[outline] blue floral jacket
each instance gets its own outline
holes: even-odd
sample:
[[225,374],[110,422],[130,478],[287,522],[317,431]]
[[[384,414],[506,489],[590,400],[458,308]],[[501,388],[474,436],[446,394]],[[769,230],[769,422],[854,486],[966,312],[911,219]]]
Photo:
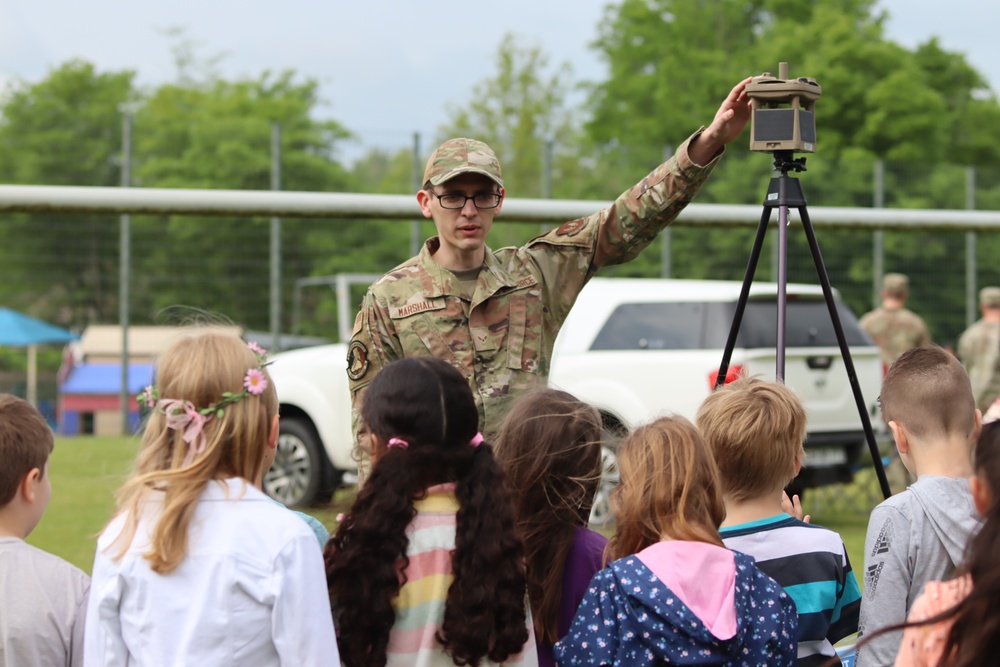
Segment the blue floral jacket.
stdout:
[[752,557],[735,551],[735,593],[737,628],[734,638],[721,640],[712,635],[701,620],[682,602],[634,555],[619,559],[595,575],[568,634],[555,647],[556,661],[559,666],[631,666],[670,664],[685,665],[792,666],[796,664],[797,613],[793,602],[778,584],[758,570]]

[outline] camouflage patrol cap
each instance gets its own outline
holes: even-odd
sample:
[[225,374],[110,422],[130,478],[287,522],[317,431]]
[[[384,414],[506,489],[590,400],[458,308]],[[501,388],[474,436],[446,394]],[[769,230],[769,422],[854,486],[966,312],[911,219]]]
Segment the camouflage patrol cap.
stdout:
[[439,185],[463,173],[477,173],[489,178],[502,188],[503,184],[500,164],[492,149],[485,143],[469,138],[452,138],[440,145],[430,157],[426,165],[423,182]]
[[979,293],[979,301],[981,307],[990,308],[1000,308],[1000,287],[990,286],[981,289]]
[[899,297],[908,295],[909,291],[909,280],[906,275],[898,273],[887,273],[883,278],[883,291],[890,295]]

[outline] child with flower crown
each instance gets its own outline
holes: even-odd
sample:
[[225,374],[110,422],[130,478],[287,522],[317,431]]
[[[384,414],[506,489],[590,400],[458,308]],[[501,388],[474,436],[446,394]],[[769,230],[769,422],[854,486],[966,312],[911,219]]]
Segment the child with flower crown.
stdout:
[[271,667],[281,665],[340,665],[328,600],[322,587],[323,565],[313,532],[302,520],[273,502],[253,485],[263,472],[268,448],[274,446],[278,431],[277,396],[267,372],[265,351],[228,333],[209,331],[179,339],[164,352],[157,365],[157,386],[147,388],[139,398],[151,409],[133,474],[117,494],[118,511],[98,540],[87,617],[84,665],[229,665]]
[[386,666],[442,667],[457,665],[537,665],[530,614],[526,608],[524,550],[515,530],[515,510],[491,447],[478,432],[478,412],[467,381],[448,363],[432,356],[399,359],[384,368],[367,389],[361,415],[371,435],[371,473],[325,551],[329,592],[337,622],[342,663],[353,667]]

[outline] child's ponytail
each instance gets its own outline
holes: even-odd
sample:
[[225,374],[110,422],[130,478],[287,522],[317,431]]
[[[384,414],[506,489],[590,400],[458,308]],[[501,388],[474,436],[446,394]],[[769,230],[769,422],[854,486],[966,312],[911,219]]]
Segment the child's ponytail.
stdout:
[[409,451],[396,450],[385,453],[360,491],[350,513],[346,515],[324,550],[329,595],[338,625],[340,656],[344,666],[385,665],[390,631],[395,621],[395,612],[392,603],[405,580],[398,575],[408,564],[406,555],[409,542],[405,530],[416,514],[413,500],[423,492],[424,474]]
[[444,621],[438,640],[449,649],[457,664],[477,664],[485,657],[498,664],[521,652],[529,636],[525,624],[525,580],[524,549],[515,529],[515,511],[504,481],[504,474],[493,454],[492,447],[484,443],[472,449],[467,468],[457,484],[456,493],[461,508],[457,515],[456,547],[453,559],[455,580],[449,591]]
[[453,483],[459,509],[454,516],[456,532],[451,567],[453,579],[446,596],[444,618],[432,620],[440,626],[436,639],[457,664],[479,664],[486,658],[499,663],[520,652],[529,636],[525,623],[525,578],[522,546],[515,532],[514,509],[503,481],[503,474],[489,447],[478,433],[478,412],[466,379],[447,362],[433,357],[399,359],[381,370],[366,390],[361,415],[372,436],[372,471],[350,511],[325,550],[329,590],[334,616],[339,620],[340,654],[344,665],[378,667],[386,663],[389,638],[396,619],[393,602],[405,582],[409,542],[406,530],[417,515],[414,502],[424,498],[430,487]]

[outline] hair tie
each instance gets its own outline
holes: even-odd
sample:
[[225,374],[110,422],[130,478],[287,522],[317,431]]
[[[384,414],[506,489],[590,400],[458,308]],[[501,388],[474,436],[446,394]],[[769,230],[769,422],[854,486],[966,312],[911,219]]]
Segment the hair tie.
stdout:
[[156,406],[165,416],[165,424],[167,428],[174,430],[181,431],[183,440],[189,446],[183,461],[184,466],[190,465],[196,456],[203,452],[206,446],[203,430],[206,422],[214,413],[207,415],[203,414],[189,401],[184,401],[176,399],[157,399]]
[[478,447],[484,440],[482,433],[479,432],[471,439],[469,444],[473,447]]
[[387,444],[388,447],[398,447],[404,449],[408,448],[409,443],[405,439],[394,437],[390,438]]

